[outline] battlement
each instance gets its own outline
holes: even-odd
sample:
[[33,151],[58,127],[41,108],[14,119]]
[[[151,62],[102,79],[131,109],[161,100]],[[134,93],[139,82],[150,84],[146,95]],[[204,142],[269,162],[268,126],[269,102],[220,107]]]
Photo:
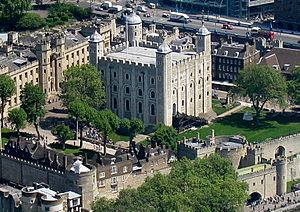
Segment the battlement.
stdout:
[[17,162],[29,165],[42,170],[45,171],[51,172],[59,175],[64,175],[65,173],[59,170],[51,168],[52,167],[43,166],[45,165],[40,165],[40,164],[25,160],[26,159],[17,158],[19,157],[12,156],[8,154],[2,152],[0,153],[0,157],[2,157],[8,159],[13,160]]
[[142,63],[130,60],[131,59],[117,59],[110,57],[105,56],[101,58],[102,60],[107,61],[111,63],[115,63],[127,65],[132,65],[142,67],[147,67],[153,69],[156,67],[154,64],[144,63]]
[[122,43],[115,45],[111,47],[111,52],[116,52],[121,51],[126,48],[127,44],[126,46],[126,42],[122,42]]
[[155,42],[143,40],[140,44],[142,47],[153,48],[157,49],[158,48],[160,44],[157,42]]
[[180,60],[180,61],[173,62],[176,66],[185,65],[191,63],[193,61],[198,60],[201,56],[201,54],[189,54],[189,58]]
[[195,45],[193,44],[186,44],[188,45],[183,45],[179,46],[175,45],[171,45],[171,47],[172,51],[176,52],[180,52],[189,50],[193,50],[195,47]]

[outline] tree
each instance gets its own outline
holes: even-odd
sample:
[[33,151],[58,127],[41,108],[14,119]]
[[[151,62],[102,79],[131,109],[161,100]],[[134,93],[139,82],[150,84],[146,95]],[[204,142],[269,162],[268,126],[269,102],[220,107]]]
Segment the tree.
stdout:
[[245,182],[240,182],[234,169],[228,160],[221,158],[217,153],[204,159],[199,159],[192,161],[185,158],[176,162],[169,175],[156,174],[151,178],[147,178],[145,182],[138,189],[128,189],[122,190],[116,200],[107,200],[103,198],[99,201],[94,202],[92,207],[95,212],[106,211],[153,211],[157,212],[170,211],[214,211],[231,212],[240,211],[248,197],[246,191],[247,187]]
[[100,130],[103,134],[104,138],[103,145],[104,143],[104,155],[106,155],[106,142],[107,144],[109,134],[119,128],[120,121],[117,115],[112,112],[112,111],[108,109],[104,109],[104,110],[99,111],[96,118],[94,122],[95,127]]
[[285,106],[286,102],[287,91],[287,87],[286,82],[281,73],[271,67],[258,65],[249,65],[245,69],[241,71],[240,75],[237,81],[237,86],[235,92],[245,97],[249,97],[256,112],[256,123],[258,126],[259,122],[260,113],[264,106],[267,101],[271,101],[276,102],[281,106]]
[[59,124],[61,125],[57,125],[55,128],[54,127],[51,131],[53,135],[57,136],[58,139],[62,146],[62,149],[65,150],[65,143],[66,141],[74,138],[74,134],[73,133],[70,129],[69,126],[64,125],[66,124]]
[[39,14],[33,13],[25,13],[17,23],[17,28],[24,29],[26,29],[31,30],[40,28],[46,25],[46,23],[45,19],[40,16]]
[[297,69],[293,70],[291,80],[288,81],[288,94],[292,103],[296,104],[300,104],[300,68],[295,68]]
[[24,88],[21,92],[21,97],[20,95],[21,103],[21,108],[23,108],[27,115],[27,121],[35,126],[36,131],[38,136],[38,139],[40,139],[40,135],[38,127],[40,119],[45,116],[45,105],[46,103],[45,99],[45,95],[42,90],[38,85],[34,85],[31,83],[26,83]]
[[84,65],[80,66],[70,67],[65,73],[64,80],[61,85],[62,93],[61,98],[67,106],[71,102],[75,100],[79,100],[86,103],[90,106],[98,109],[102,108],[104,104],[105,96],[104,87],[101,78],[100,72],[92,66],[88,65]]
[[3,120],[5,107],[8,101],[11,97],[14,93],[15,95],[16,89],[15,82],[12,80],[10,76],[3,74],[1,75],[0,76],[0,91],[1,109],[0,107],[1,113],[1,127],[3,127]]
[[21,108],[15,108],[10,111],[9,110],[8,118],[12,125],[14,125],[14,128],[17,132],[17,140],[19,144],[20,136],[20,129],[21,129],[25,128],[26,124],[27,115],[25,111]]
[[80,146],[82,146],[82,130],[84,126],[83,126],[85,122],[86,114],[86,110],[88,106],[88,105],[83,102],[79,100],[74,100],[76,101],[71,102],[68,107],[68,111],[70,116],[76,121],[76,134],[75,139],[78,140],[78,134],[79,124],[80,126]]
[[1,11],[4,17],[6,17],[10,23],[14,23],[23,13],[25,11],[30,9],[31,5],[31,0],[0,0],[0,5]]
[[132,147],[132,142],[135,136],[140,133],[144,131],[144,123],[142,122],[143,121],[137,118],[133,118],[135,119],[130,120],[130,124],[128,126],[128,122],[123,122],[124,126],[129,128],[127,129],[129,133],[129,149],[131,153]]
[[163,124],[158,124],[158,125],[153,136],[152,135],[152,139],[165,145],[166,145],[167,148],[170,148],[176,152],[177,148],[178,134],[176,130],[172,127],[167,126]]

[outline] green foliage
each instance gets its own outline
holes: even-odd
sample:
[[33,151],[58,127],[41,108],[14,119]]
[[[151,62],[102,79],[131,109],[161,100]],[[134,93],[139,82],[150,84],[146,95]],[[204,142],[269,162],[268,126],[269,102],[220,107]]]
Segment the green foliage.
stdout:
[[40,16],[39,14],[33,13],[25,13],[18,22],[17,24],[17,28],[22,29],[27,29],[31,30],[40,28],[46,25],[46,23],[45,19]]
[[284,107],[286,103],[287,91],[287,86],[286,82],[281,73],[271,67],[258,65],[250,65],[241,71],[240,75],[237,81],[237,86],[235,92],[240,95],[247,97],[249,97],[251,101],[256,112],[256,120],[258,125],[260,113],[264,106],[267,101],[272,101],[277,103],[281,106]]
[[145,183],[137,189],[128,189],[122,190],[116,200],[107,200],[102,198],[93,204],[93,209],[95,212],[106,211],[151,211],[155,212],[174,211],[186,211],[229,212],[240,211],[248,196],[246,192],[246,183],[239,181],[234,169],[228,161],[216,154],[204,159],[192,161],[185,159],[178,161],[172,169],[169,175],[156,174],[153,178],[147,178]]
[[58,139],[62,145],[63,149],[64,151],[65,149],[65,143],[66,141],[74,138],[74,134],[73,133],[68,126],[67,126],[63,124],[59,124],[61,125],[57,125],[55,128],[54,127],[51,131],[53,135],[57,136]]
[[116,130],[119,127],[120,121],[117,115],[112,112],[112,111],[108,109],[105,109],[98,112],[96,119],[94,122],[95,127],[102,131],[105,137],[105,141],[111,132]]
[[25,111],[21,108],[15,108],[10,111],[9,110],[8,119],[10,121],[12,125],[14,125],[15,130],[19,131],[21,129],[25,128],[26,124],[27,115]]
[[176,152],[177,148],[178,134],[176,130],[172,127],[167,126],[163,124],[158,124],[158,126],[157,126],[154,134],[152,137],[152,139],[160,143],[160,142],[165,145],[166,145],[167,148],[170,148]]
[[31,5],[31,0],[0,0],[0,7],[2,16],[12,23],[19,17],[23,14],[23,12],[30,9]]
[[35,126],[38,136],[38,138],[40,138],[40,134],[38,129],[39,121],[41,118],[45,116],[45,103],[46,103],[45,99],[45,95],[42,90],[38,85],[34,85],[31,83],[26,83],[24,88],[21,92],[20,101],[21,99],[21,108],[23,108],[27,115],[27,121]]
[[91,14],[91,10],[89,9],[84,9],[74,4],[68,3],[57,3],[50,6],[49,13],[47,20],[48,26],[51,27],[57,25],[61,25],[73,19],[82,20],[89,18]]
[[130,128],[129,126],[130,140],[131,140],[138,134],[144,131],[144,125],[143,121],[137,118],[133,118],[135,119],[130,120]]
[[65,71],[64,81],[61,83],[61,87],[62,91],[61,98],[67,106],[71,102],[75,100],[79,100],[88,104],[90,106],[99,109],[103,107],[105,100],[105,93],[103,83],[99,71],[95,69],[95,67],[88,65],[78,66],[72,67]]
[[291,101],[295,104],[300,104],[300,68],[296,68],[292,73],[292,77],[291,80],[288,81],[288,93]]
[[3,127],[3,116],[5,107],[8,101],[11,97],[16,91],[16,87],[15,83],[10,76],[6,75],[7,74],[4,74],[0,75],[0,97],[1,105],[0,109],[1,113],[1,127]]

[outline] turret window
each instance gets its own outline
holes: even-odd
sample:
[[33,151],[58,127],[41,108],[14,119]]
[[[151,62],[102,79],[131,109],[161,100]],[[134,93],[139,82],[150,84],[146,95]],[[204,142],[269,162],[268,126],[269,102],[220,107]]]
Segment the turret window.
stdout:
[[115,85],[113,85],[113,91],[117,92],[115,91],[117,91],[117,86]]
[[155,79],[153,78],[152,77],[150,81],[153,86],[155,83]]
[[117,99],[115,97],[113,100],[113,108],[116,109],[117,109]]
[[125,89],[125,93],[128,94],[130,93],[130,91],[129,87],[126,87]]
[[151,104],[150,109],[150,111],[151,115],[155,115],[155,108],[154,104]]
[[125,103],[125,110],[128,111],[130,110],[130,104],[129,100],[126,100]]

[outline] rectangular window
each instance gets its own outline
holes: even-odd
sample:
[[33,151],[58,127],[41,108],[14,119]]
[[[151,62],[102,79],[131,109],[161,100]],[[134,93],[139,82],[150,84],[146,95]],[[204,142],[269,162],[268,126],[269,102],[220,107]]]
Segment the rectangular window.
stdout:
[[112,177],[111,180],[111,184],[117,184],[117,177]]
[[67,55],[66,58],[66,60],[69,60],[69,55]]
[[128,168],[129,167],[125,166],[123,168],[123,173],[124,173],[128,172]]
[[104,178],[105,176],[105,172],[101,172],[99,175],[99,178]]
[[99,187],[105,187],[105,180],[103,179],[104,180],[99,180]]
[[112,166],[111,169],[111,174],[116,174],[117,172],[117,167],[116,166]]
[[117,186],[113,186],[111,189],[112,192],[114,193],[118,192],[118,187]]

